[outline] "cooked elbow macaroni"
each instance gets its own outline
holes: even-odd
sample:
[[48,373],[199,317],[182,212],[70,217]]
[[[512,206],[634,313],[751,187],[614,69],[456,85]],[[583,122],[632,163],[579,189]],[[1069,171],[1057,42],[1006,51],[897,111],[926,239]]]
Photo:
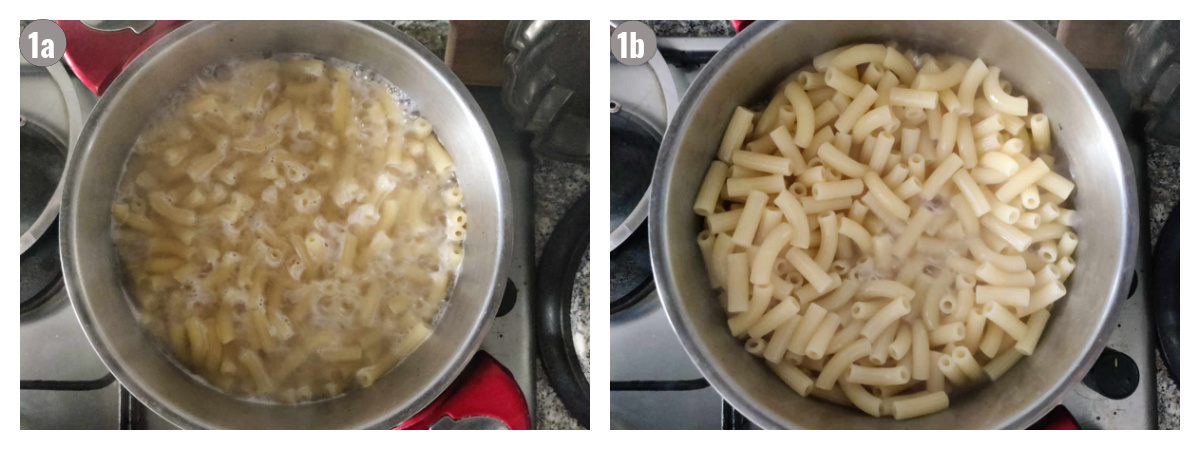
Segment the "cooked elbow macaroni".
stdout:
[[721,289],[732,335],[748,339],[746,346],[800,395],[842,399],[873,415],[907,419],[948,408],[948,392],[995,379],[1036,348],[1055,301],[1064,297],[1079,237],[1071,231],[1076,215],[1061,208],[1075,184],[1052,170],[1049,118],[1029,111],[1027,98],[1011,95],[997,68],[951,55],[920,55],[870,43],[831,50],[778,89],[762,114],[738,106],[696,198],[693,210],[707,219],[699,240],[713,286]]
[[112,207],[116,240],[128,288],[142,323],[165,343],[180,363],[223,391],[290,403],[337,396],[354,385],[369,386],[427,340],[461,264],[467,219],[450,158],[433,133],[432,124],[417,115],[393,86],[361,68],[299,56],[226,63],[205,71],[138,137]]

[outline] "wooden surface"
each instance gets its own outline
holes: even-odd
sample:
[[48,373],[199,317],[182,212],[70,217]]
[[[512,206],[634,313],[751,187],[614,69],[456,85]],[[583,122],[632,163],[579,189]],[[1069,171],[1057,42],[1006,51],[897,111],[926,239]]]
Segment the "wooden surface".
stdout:
[[501,86],[504,79],[504,58],[507,53],[503,44],[505,32],[509,21],[450,21],[450,29],[447,39],[445,61],[448,67],[467,85]]

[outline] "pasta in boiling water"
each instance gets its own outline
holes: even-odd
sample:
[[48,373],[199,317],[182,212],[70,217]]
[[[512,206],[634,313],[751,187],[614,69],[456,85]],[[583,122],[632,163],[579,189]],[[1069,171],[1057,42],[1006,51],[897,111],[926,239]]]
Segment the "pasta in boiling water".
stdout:
[[348,64],[295,55],[270,59],[237,61],[211,67],[196,77],[138,137],[112,206],[116,242],[128,288],[140,320],[183,365],[223,391],[285,402],[299,402],[336,396],[353,386],[369,386],[428,339],[463,259],[463,240],[468,221],[450,157],[433,132],[433,124],[418,116],[400,91],[369,71]]
[[[746,347],[800,395],[844,399],[870,415],[908,419],[948,408],[949,392],[997,378],[1036,349],[1055,302],[1066,295],[1064,283],[1075,266],[1071,255],[1079,244],[1073,211],[1060,207],[1074,189],[1073,182],[1053,171],[1049,118],[1031,112],[1027,98],[1012,95],[996,67],[950,55],[921,55],[877,44],[846,46],[820,55],[793,80],[785,80],[761,114],[737,106],[696,197],[693,210],[707,220],[698,240],[714,288],[720,288],[732,335],[748,338]],[[789,117],[779,112],[788,105],[795,114]]]

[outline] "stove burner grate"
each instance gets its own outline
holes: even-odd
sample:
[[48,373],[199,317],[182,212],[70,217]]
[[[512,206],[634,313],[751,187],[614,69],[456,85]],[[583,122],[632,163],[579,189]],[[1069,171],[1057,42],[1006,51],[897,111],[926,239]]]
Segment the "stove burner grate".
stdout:
[[648,297],[655,288],[650,260],[649,244],[647,230],[647,223],[643,223],[623,244],[610,252],[610,315],[614,315],[631,307]]
[[21,380],[21,390],[37,390],[60,391],[83,391],[96,390],[104,388],[116,381],[114,375],[108,373],[103,377],[94,380],[72,381],[50,380]]
[[35,310],[57,294],[63,288],[61,267],[59,256],[59,244],[57,222],[56,220],[41,238],[21,256],[20,275],[20,301],[22,314]]

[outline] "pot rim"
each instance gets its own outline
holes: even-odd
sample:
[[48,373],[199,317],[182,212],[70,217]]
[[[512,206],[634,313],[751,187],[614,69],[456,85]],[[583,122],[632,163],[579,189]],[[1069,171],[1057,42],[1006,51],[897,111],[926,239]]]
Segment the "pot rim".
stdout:
[[[354,424],[360,428],[391,428],[425,408],[458,377],[479,349],[495,317],[507,279],[507,262],[511,260],[513,232],[511,193],[508,176],[497,140],[487,119],[479,105],[458,77],[430,51],[414,39],[381,21],[332,21],[348,26],[360,27],[382,39],[390,39],[400,46],[408,48],[416,58],[448,84],[452,93],[463,101],[470,116],[479,123],[497,175],[498,225],[502,232],[497,238],[496,253],[491,272],[482,278],[491,277],[481,314],[454,356],[454,360],[443,368],[441,376],[435,377],[429,387],[414,397],[395,400],[396,406],[375,418]],[[173,424],[182,428],[203,428],[213,425],[193,416],[165,406],[126,371],[124,366],[107,347],[96,328],[96,316],[84,294],[82,275],[86,270],[75,256],[77,252],[74,236],[78,225],[73,213],[75,192],[80,189],[81,160],[87,152],[75,150],[89,148],[94,144],[97,133],[99,118],[107,114],[116,95],[102,95],[89,116],[68,159],[60,218],[60,240],[64,283],[73,309],[90,345],[120,384],[149,408]],[[130,80],[157,55],[168,52],[181,41],[212,27],[221,25],[224,21],[193,21],[179,27],[152,44],[124,68],[105,93],[116,93],[132,88]],[[221,396],[227,394],[208,386]],[[190,371],[181,368],[187,375],[195,377]],[[289,23],[302,26],[303,20]]]

